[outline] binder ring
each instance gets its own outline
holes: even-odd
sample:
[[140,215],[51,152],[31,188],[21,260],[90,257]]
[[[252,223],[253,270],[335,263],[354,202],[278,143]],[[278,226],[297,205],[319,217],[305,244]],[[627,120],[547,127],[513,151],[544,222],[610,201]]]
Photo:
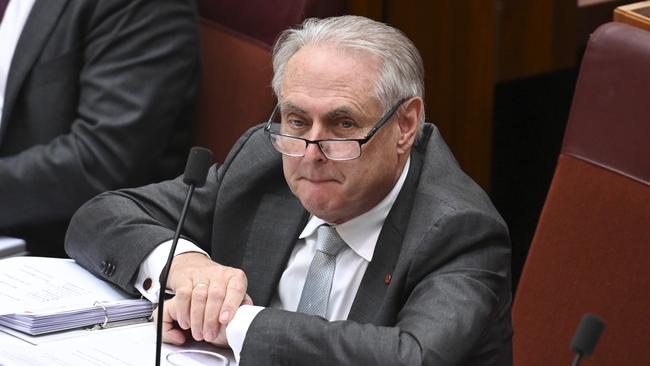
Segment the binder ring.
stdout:
[[107,324],[109,320],[108,315],[108,311],[106,307],[101,303],[97,301],[96,300],[93,304],[93,306],[100,306],[102,309],[104,313],[104,323],[98,326],[103,329]]

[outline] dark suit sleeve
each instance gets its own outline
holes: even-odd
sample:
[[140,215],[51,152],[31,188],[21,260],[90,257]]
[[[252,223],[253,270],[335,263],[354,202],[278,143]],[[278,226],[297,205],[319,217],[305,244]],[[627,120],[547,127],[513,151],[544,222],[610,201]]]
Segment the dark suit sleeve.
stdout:
[[[132,283],[144,258],[159,244],[172,239],[187,192],[187,187],[180,177],[174,180],[132,189],[104,193],[94,198],[82,206],[72,218],[66,237],[65,247],[67,254],[91,272],[133,294],[138,294]],[[212,221],[218,186],[217,176],[219,169],[215,164],[210,170],[205,186],[195,190],[181,234],[186,238],[209,252],[211,235]],[[114,273],[102,273],[102,264],[105,260],[115,266]]]
[[304,365],[507,365],[510,361],[510,311],[509,242],[506,229],[501,223],[487,215],[475,212],[463,212],[442,218],[424,233],[420,245],[407,254],[402,252],[401,256],[408,256],[408,271],[394,276],[392,283],[404,283],[403,306],[399,309],[394,323],[383,326],[346,321],[328,322],[322,318],[273,309],[265,309],[256,316],[247,332],[241,355],[241,365]]
[[[44,144],[35,145],[14,155],[0,158],[0,228],[57,220],[67,220],[81,204],[101,192],[126,186],[145,184],[140,175],[158,159],[171,137],[174,124],[182,113],[182,108],[192,104],[197,88],[199,73],[198,59],[199,49],[197,24],[193,7],[187,1],[99,1],[91,14],[77,14],[84,25],[70,31],[82,39],[82,63],[78,76],[79,94],[76,118],[68,122],[52,121],[53,125],[69,124],[69,131]],[[56,109],[57,96],[53,94],[45,107]],[[49,126],[42,126],[44,132]]]

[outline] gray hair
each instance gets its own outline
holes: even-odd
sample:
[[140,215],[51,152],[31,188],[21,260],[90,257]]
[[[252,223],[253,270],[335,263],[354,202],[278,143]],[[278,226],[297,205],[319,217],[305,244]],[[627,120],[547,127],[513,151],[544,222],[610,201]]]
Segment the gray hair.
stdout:
[[[274,74],[272,82],[272,86],[277,97],[281,96],[281,82],[289,59],[302,48],[308,45],[331,45],[350,50],[367,52],[378,57],[380,61],[379,72],[375,93],[382,108],[386,111],[400,100],[412,97],[420,97],[424,101],[424,69],[421,57],[414,44],[399,30],[383,23],[359,16],[348,15],[323,19],[310,18],[305,20],[299,28],[286,30],[280,36],[273,49],[273,66]],[[425,119],[423,110],[419,121],[421,126]]]

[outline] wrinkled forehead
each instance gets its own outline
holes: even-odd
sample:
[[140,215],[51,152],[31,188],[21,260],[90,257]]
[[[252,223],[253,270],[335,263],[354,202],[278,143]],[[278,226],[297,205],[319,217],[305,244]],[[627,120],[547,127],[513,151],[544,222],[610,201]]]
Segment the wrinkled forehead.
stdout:
[[373,110],[380,104],[377,98],[378,58],[368,52],[353,52],[335,47],[307,46],[300,50],[292,56],[287,65],[281,83],[280,104],[290,103],[301,107],[301,101],[306,102],[311,99],[331,102],[329,108],[359,108],[363,110]]
[[380,62],[379,57],[366,51],[357,51],[331,46],[305,46],[294,54],[287,63],[281,82],[284,90],[288,82],[307,81],[317,85],[330,82],[346,84],[356,84],[365,83],[364,87],[374,89],[378,80]]

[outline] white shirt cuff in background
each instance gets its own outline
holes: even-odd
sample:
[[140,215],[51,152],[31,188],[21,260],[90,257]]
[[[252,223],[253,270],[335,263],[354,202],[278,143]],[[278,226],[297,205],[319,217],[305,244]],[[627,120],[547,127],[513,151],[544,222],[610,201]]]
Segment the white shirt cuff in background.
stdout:
[[250,305],[242,305],[237,310],[233,318],[226,328],[226,335],[228,343],[232,350],[238,364],[240,361],[240,355],[245,337],[249,327],[254,319],[261,310],[265,309],[265,307]]
[[[166,263],[172,243],[172,239],[157,246],[145,259],[141,264],[135,281],[134,286],[143,296],[155,304],[158,302],[160,285],[159,280],[162,270]],[[175,256],[187,252],[199,252],[209,256],[206,252],[193,243],[180,237],[175,252]]]

